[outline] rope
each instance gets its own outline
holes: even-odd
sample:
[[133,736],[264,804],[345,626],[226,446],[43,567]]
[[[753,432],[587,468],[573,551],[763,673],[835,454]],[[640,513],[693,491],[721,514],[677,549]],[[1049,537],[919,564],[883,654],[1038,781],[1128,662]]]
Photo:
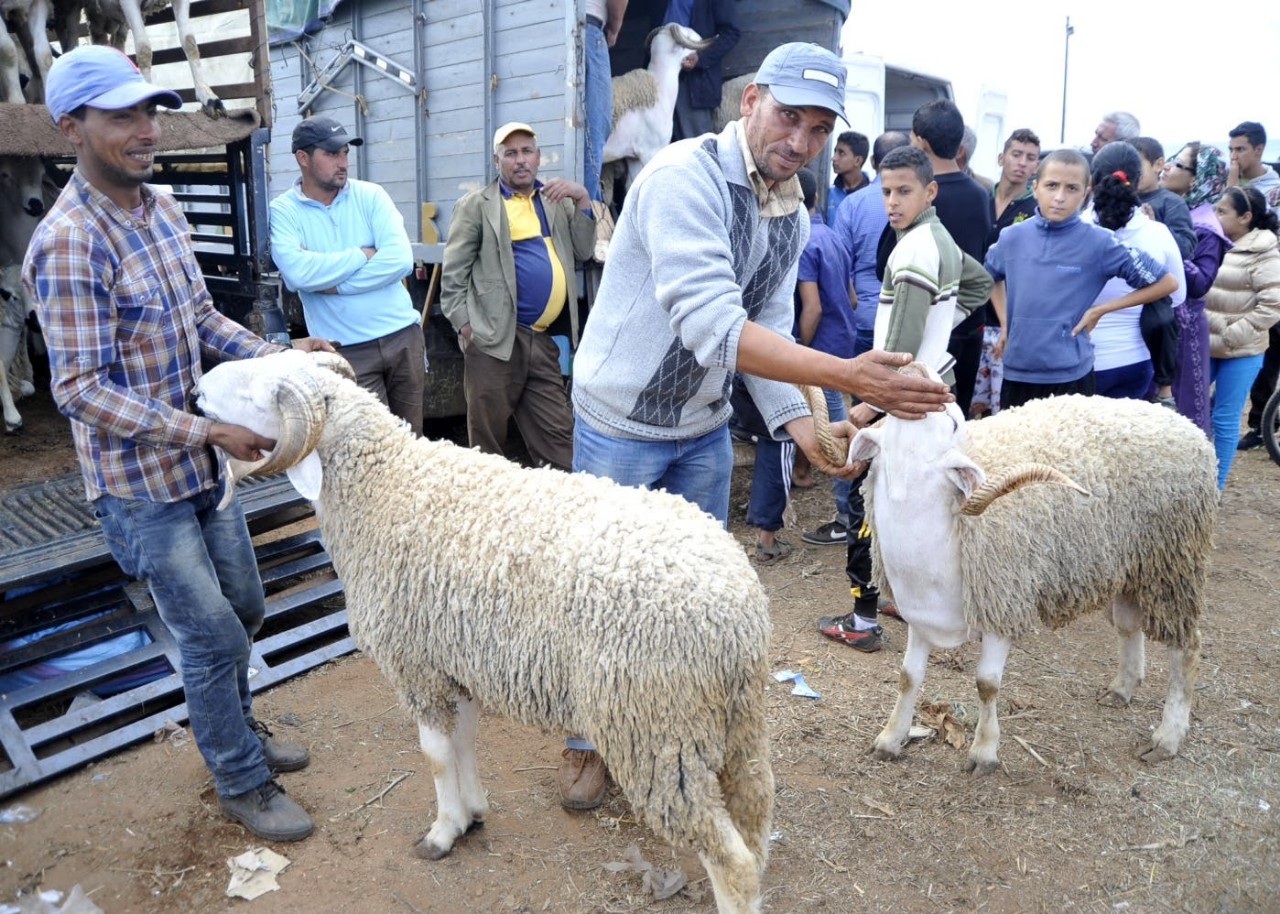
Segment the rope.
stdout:
[[811,410],[817,440],[822,453],[831,464],[838,467],[843,467],[847,461],[848,449],[846,444],[834,438],[831,432],[829,414],[824,391],[817,387],[801,384],[800,389]]

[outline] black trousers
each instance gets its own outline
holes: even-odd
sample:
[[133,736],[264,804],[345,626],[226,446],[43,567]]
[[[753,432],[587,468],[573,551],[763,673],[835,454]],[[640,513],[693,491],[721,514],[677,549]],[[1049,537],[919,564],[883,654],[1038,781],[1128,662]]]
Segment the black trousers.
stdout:
[[1278,375],[1280,375],[1280,323],[1271,327],[1269,331],[1269,345],[1264,355],[1263,365],[1250,392],[1250,409],[1248,415],[1248,427],[1256,431],[1260,430],[1262,414],[1268,400],[1275,389]]
[[1005,377],[1001,392],[1001,404],[1003,410],[1022,405],[1033,400],[1068,394],[1094,395],[1096,391],[1095,373],[1091,369],[1086,375],[1076,380],[1054,384],[1039,384],[1016,381]]
[[854,613],[869,620],[876,620],[879,591],[872,584],[871,532],[867,518],[862,486],[867,476],[865,472],[852,480],[847,507],[849,518],[846,560],[846,572],[851,584],[851,592],[854,598]]
[[1154,384],[1159,387],[1172,385],[1176,371],[1179,342],[1179,327],[1170,298],[1164,298],[1157,301],[1143,305],[1140,320],[1140,331],[1151,356],[1154,370]]

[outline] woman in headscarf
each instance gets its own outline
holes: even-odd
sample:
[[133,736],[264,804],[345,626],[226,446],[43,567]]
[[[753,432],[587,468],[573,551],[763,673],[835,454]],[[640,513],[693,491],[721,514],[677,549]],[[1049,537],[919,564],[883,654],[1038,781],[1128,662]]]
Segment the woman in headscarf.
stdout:
[[1232,245],[1214,212],[1214,206],[1225,191],[1228,165],[1218,148],[1192,141],[1165,165],[1160,181],[1165,188],[1184,197],[1190,210],[1197,241],[1192,257],[1184,262],[1187,300],[1175,312],[1179,322],[1179,352],[1173,391],[1178,410],[1213,438],[1210,416],[1210,384],[1209,329],[1205,311],[1205,298],[1217,275],[1225,253]]

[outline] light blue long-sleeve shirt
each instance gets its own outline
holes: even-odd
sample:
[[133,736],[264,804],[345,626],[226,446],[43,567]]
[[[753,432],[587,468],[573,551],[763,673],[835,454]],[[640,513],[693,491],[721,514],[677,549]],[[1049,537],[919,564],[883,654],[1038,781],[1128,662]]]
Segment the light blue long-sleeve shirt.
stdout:
[[[370,341],[403,329],[420,320],[402,280],[412,269],[412,253],[403,218],[387,193],[377,184],[352,179],[339,191],[332,204],[326,205],[302,194],[300,177],[292,188],[276,197],[270,204],[272,256],[286,285],[300,294],[309,333],[347,345]],[[364,247],[377,249],[372,259],[365,256]],[[336,288],[336,294],[322,291]]]

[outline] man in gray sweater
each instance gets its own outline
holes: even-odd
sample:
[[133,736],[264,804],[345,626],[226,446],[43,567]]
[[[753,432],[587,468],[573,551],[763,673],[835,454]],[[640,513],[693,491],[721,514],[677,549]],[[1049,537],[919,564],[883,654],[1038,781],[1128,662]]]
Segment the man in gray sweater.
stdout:
[[[614,233],[599,292],[574,363],[574,468],[629,485],[664,489],[691,501],[723,523],[727,521],[733,458],[728,426],[731,388],[737,370],[774,438],[793,438],[819,469],[850,477],[849,467],[829,467],[817,446],[812,417],[794,382],[843,391],[905,418],[919,417],[952,399],[945,385],[897,375],[894,369],[911,361],[911,355],[873,352],[849,361],[795,344],[791,336],[798,260],[809,236],[809,223],[796,173],[828,144],[837,116],[844,117],[845,67],[835,55],[815,45],[788,43],[769,53],[742,98],[742,119],[721,131],[673,143],[651,161],[630,188]],[[593,808],[604,795],[604,765],[591,745],[575,737],[564,750],[571,770],[561,775],[562,801],[571,808]]]
[[834,54],[813,44],[790,43],[771,51],[742,97],[742,118],[720,132],[675,143],[656,156],[630,188],[611,245],[601,287],[575,359],[573,399],[575,411],[574,468],[628,484],[664,489],[686,497],[723,522],[727,519],[733,454],[727,426],[734,370],[742,372],[748,390],[775,439],[793,438],[817,467],[829,469],[817,446],[809,409],[792,382],[845,391],[903,417],[917,417],[942,406],[949,396],[942,385],[898,376],[894,370],[911,357],[875,352],[848,361],[797,345],[791,337],[798,258],[807,240],[809,225],[795,173],[828,143],[837,116],[842,117],[846,69]]

